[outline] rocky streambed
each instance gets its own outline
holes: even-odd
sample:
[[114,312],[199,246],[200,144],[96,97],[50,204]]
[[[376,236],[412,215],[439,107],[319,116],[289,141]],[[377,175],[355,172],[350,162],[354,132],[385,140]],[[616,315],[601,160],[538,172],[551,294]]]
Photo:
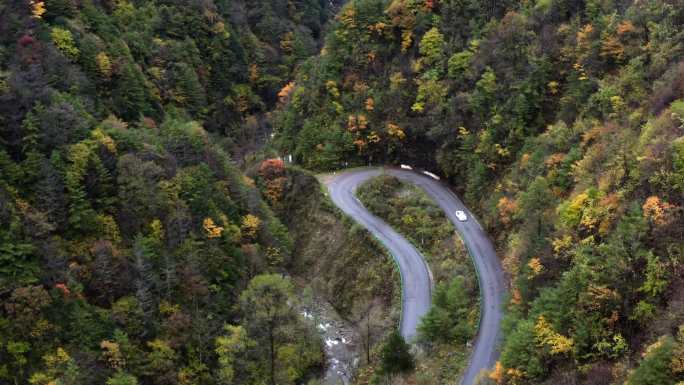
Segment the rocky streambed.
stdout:
[[354,372],[359,362],[359,339],[351,325],[347,322],[341,319],[330,305],[321,301],[313,301],[313,303],[302,310],[302,316],[314,324],[324,343],[324,348],[326,359],[326,372],[324,378],[324,383],[330,385],[350,385]]

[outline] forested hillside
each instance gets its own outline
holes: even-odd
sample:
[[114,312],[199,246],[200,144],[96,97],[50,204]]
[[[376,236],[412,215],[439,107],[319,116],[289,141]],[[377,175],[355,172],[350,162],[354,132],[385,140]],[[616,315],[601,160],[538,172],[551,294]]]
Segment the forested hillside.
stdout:
[[203,121],[206,131],[222,133],[234,142],[246,146],[263,127],[259,114],[268,111],[277,99],[276,92],[285,84],[297,62],[317,52],[323,25],[332,11],[329,2],[317,0],[288,1],[78,1],[70,0],[32,1],[5,1],[0,7],[0,33],[2,72],[0,76],[2,95],[3,137],[12,156],[20,151],[31,129],[24,122],[28,111],[32,111],[39,132],[41,120],[56,115],[55,109],[85,110],[89,115],[63,112],[62,125],[54,125],[45,134],[56,142],[40,141],[41,149],[81,139],[89,118],[97,120],[111,113],[128,122],[138,122],[145,118],[147,124],[161,123],[168,113]]
[[328,1],[133,1],[13,0],[0,2],[0,384],[289,384],[319,377],[324,365],[320,337],[300,316],[295,288],[285,272],[294,261],[292,237],[262,198],[253,181],[236,168],[232,159],[252,147],[267,128],[262,115],[275,105],[277,91],[286,83],[298,61],[318,52],[323,26],[332,10]]
[[424,166],[446,177],[478,212],[495,238],[510,280],[511,296],[507,310],[501,359],[487,381],[512,384],[674,384],[684,380],[684,279],[684,46],[684,4],[680,1],[603,1],[541,0],[537,1],[355,0],[340,11],[319,55],[303,63],[294,81],[280,92],[282,105],[274,118],[277,146],[307,168],[322,170],[372,163],[406,163]]
[[[496,241],[511,286],[499,363],[482,381],[499,384],[584,384],[675,385],[684,382],[684,2],[680,0],[353,0],[349,2],[320,0],[0,0],[0,384],[302,384],[321,376],[325,365],[319,333],[299,313],[300,286],[309,284],[346,318],[366,328],[364,347],[369,362],[395,353],[374,346],[390,328],[398,274],[368,234],[340,219],[311,175],[273,160],[261,161],[264,154],[292,155],[296,164],[317,172],[357,165],[409,163],[435,171],[458,190]],[[438,306],[459,312],[451,297],[444,294]],[[442,345],[440,362],[453,365]],[[457,381],[441,366],[444,381]],[[407,350],[395,333],[391,342]],[[372,326],[371,312],[383,314]]]

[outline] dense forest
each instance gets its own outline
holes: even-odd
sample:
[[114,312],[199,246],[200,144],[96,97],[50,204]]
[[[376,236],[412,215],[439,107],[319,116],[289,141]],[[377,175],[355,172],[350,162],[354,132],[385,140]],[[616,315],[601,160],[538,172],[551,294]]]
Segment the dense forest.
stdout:
[[476,210],[495,239],[512,287],[500,360],[487,381],[514,384],[544,383],[553,384],[674,384],[684,379],[684,280],[684,63],[684,5],[681,1],[541,0],[536,1],[356,0],[340,11],[319,55],[303,63],[294,82],[282,91],[283,104],[274,117],[277,146],[306,167],[321,170],[372,163],[406,163],[423,166],[446,177]]
[[[373,371],[412,371],[415,366],[394,328],[398,276],[385,252],[364,232],[348,223],[329,203],[311,172],[324,172],[357,165],[410,163],[438,173],[460,193],[496,242],[510,288],[499,363],[482,379],[483,384],[585,384],[674,385],[684,383],[684,1],[678,0],[364,0],[338,1],[314,0],[0,0],[0,384],[300,384],[318,381],[326,364],[319,333],[300,313],[305,281],[343,317],[369,331],[363,336],[367,357],[357,383],[379,382]],[[444,344],[467,341],[473,330],[472,297],[475,285],[450,277],[446,268],[431,317],[423,326],[424,345],[447,355]],[[416,214],[430,205],[393,199],[393,207],[372,195],[383,213],[410,234],[430,233],[426,250],[439,253],[448,237],[430,216],[424,224],[402,223],[398,206],[405,203]],[[302,170],[271,158],[289,155]],[[473,267],[460,266],[457,272],[467,278]],[[384,315],[371,326],[371,312]]]
[[275,105],[277,92],[300,60],[318,52],[324,24],[334,10],[328,1],[90,1],[0,1],[0,319],[0,384],[277,384],[300,383],[319,376],[324,364],[320,338],[299,315],[295,286],[285,273],[293,260],[293,238],[259,193],[255,183],[238,169],[232,160],[267,136],[264,114]]

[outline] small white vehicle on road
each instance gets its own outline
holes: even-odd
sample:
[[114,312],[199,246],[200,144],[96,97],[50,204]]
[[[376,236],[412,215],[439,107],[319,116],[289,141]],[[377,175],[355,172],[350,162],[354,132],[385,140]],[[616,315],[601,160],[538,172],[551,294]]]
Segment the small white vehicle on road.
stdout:
[[401,169],[412,170],[414,169],[411,166],[403,164],[400,165]]
[[440,180],[440,177],[435,174],[428,171],[423,171],[423,175],[424,174],[436,180]]
[[454,212],[456,216],[459,221],[463,222],[467,221],[467,216],[464,211],[458,210]]

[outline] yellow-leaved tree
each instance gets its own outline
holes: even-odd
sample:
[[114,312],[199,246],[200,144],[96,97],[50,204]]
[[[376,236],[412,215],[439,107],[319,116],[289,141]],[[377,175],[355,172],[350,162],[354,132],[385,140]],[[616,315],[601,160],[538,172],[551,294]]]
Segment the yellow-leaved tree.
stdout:
[[76,46],[72,34],[69,30],[58,27],[53,27],[50,34],[52,40],[55,45],[66,57],[72,61],[77,61],[80,51]]
[[43,1],[36,1],[32,0],[30,1],[31,11],[32,17],[38,19],[42,19],[42,16],[45,14],[46,10],[45,5]]
[[102,77],[107,80],[111,77],[112,73],[112,66],[111,61],[108,55],[104,52],[101,52],[96,55],[96,61],[98,68],[98,70]]
[[562,335],[553,330],[552,325],[548,322],[544,316],[539,316],[535,325],[535,332],[538,344],[541,346],[545,346],[550,348],[550,353],[553,355],[567,353],[572,350],[574,343],[573,339]]
[[675,207],[667,202],[663,201],[657,196],[651,196],[647,198],[642,207],[644,217],[650,221],[657,226],[662,226],[668,223],[672,218],[671,211]]
[[248,215],[243,216],[242,221],[242,227],[241,225],[242,235],[246,238],[252,240],[256,237],[261,221],[257,216],[250,214],[246,214]]
[[221,236],[223,232],[224,228],[220,226],[216,225],[212,218],[208,217],[204,219],[203,224],[203,228],[207,237],[210,239],[217,238]]

